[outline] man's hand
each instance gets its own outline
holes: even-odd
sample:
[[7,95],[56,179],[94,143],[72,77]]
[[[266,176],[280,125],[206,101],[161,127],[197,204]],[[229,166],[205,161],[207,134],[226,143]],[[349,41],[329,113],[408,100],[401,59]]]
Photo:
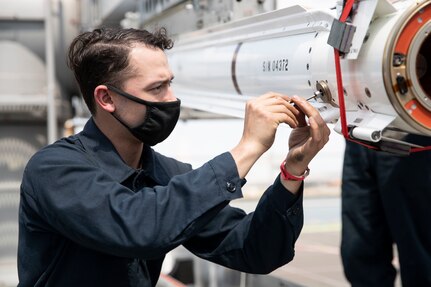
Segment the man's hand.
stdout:
[[289,103],[290,97],[274,93],[269,93],[252,100],[248,101],[246,105],[245,120],[242,140],[254,145],[257,151],[262,154],[268,150],[272,145],[274,141],[277,128],[280,123],[285,123],[293,128],[297,127],[299,123],[297,119],[300,115],[300,111],[299,111]]
[[301,112],[290,103],[290,97],[275,93],[269,93],[251,100],[247,102],[246,107],[243,134],[239,144],[235,148],[230,151],[237,165],[239,176],[243,179],[252,166],[260,156],[270,148],[274,141],[277,128],[280,123],[285,123],[294,129],[299,125],[298,118],[301,118]]
[[[289,151],[286,158],[286,162],[285,166],[287,171],[292,174],[298,176],[303,174],[307,168],[310,162],[329,140],[330,131],[326,124],[317,110],[305,100],[295,96],[291,100],[301,112],[301,116],[297,118],[299,123],[297,127],[292,130],[289,140]],[[282,181],[285,187],[295,193],[301,182],[287,181]],[[307,115],[309,124],[308,126],[305,119]]]

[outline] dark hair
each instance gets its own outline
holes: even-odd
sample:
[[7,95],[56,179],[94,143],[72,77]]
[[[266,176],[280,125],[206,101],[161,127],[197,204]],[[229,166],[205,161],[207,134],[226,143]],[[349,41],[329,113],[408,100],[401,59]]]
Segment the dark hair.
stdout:
[[137,44],[142,44],[164,50],[173,48],[173,41],[167,37],[167,33],[165,28],[161,28],[153,33],[144,30],[132,29],[100,28],[90,32],[86,32],[76,37],[72,42],[69,48],[68,59],[68,65],[74,73],[84,99],[91,113],[95,114],[95,106],[93,94],[96,87],[101,84],[108,84],[116,87],[123,88],[123,83],[134,73],[133,69],[129,65],[129,54],[131,49]]

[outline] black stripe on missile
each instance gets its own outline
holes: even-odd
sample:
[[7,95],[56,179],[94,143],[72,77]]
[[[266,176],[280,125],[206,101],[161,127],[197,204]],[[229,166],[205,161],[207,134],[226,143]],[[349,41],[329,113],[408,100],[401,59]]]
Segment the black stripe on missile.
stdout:
[[242,42],[239,42],[236,48],[232,59],[231,68],[232,81],[235,88],[235,89],[239,95],[242,95],[241,91],[239,87],[236,75],[236,64],[237,56],[241,46],[242,46]]

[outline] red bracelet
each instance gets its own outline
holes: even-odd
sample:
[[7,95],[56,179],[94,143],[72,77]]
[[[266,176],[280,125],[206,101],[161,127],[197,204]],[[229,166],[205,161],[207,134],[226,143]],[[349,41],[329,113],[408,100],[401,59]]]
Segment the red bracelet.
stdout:
[[307,166],[307,168],[304,173],[304,174],[300,176],[296,176],[291,174],[288,172],[287,171],[285,167],[285,161],[283,161],[280,166],[281,174],[283,180],[287,180],[300,181],[304,180],[309,174],[310,170]]

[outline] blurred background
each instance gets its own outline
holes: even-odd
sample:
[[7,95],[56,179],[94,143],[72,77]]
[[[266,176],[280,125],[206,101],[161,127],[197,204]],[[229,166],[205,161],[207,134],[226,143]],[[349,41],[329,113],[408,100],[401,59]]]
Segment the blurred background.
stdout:
[[[28,160],[37,150],[61,137],[79,132],[89,115],[81,99],[73,77],[66,65],[66,56],[68,45],[77,34],[103,26],[119,26],[151,29],[156,26],[165,26],[172,37],[179,34],[298,4],[321,9],[335,8],[335,1],[250,0],[245,1],[215,0],[35,0],[0,0],[0,286],[16,286],[18,282],[16,264],[18,225],[19,188],[23,170]],[[311,173],[305,183],[305,226],[297,244],[296,258],[293,262],[266,276],[243,274],[201,261],[180,247],[167,256],[159,286],[165,286],[288,286],[347,286],[342,272],[339,254],[340,210],[340,182],[344,140],[341,135],[332,132],[329,143],[310,165]],[[181,119],[172,135],[164,142],[154,147],[158,151],[198,167],[213,157],[232,148],[240,139],[243,124],[242,120],[190,109],[183,109]],[[257,163],[247,177],[248,182],[244,188],[244,199],[230,203],[243,208],[248,212],[252,211],[262,193],[272,183],[279,172],[279,165],[288,151],[289,126],[281,126],[274,145]]]

